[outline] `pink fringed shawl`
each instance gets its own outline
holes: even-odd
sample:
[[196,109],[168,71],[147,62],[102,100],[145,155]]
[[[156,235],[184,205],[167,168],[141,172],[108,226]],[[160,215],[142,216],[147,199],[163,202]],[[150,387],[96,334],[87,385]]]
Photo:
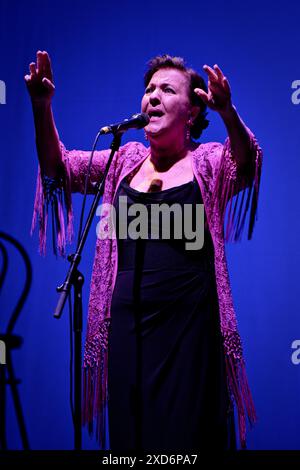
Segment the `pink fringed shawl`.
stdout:
[[[249,164],[241,171],[237,166],[232,155],[229,138],[223,144],[212,142],[200,144],[192,155],[193,169],[201,191],[214,247],[216,282],[219,303],[220,323],[223,340],[229,391],[237,406],[241,447],[246,448],[246,414],[251,426],[256,420],[255,410],[247,380],[241,342],[238,331],[229,278],[225,252],[225,241],[240,241],[247,214],[249,212],[248,239],[251,238],[255,220],[257,216],[257,206],[262,164],[262,152],[253,134],[248,130],[251,142],[251,150],[249,154]],[[103,447],[106,428],[105,410],[108,402],[107,375],[108,345],[110,318],[110,305],[117,272],[117,239],[97,239],[90,292],[87,333],[85,347],[83,370],[83,422],[88,425],[90,432],[93,432],[93,423],[96,422],[96,433]],[[45,194],[39,172],[36,193],[32,231],[38,216],[40,231],[40,252],[45,253],[46,242],[47,208],[50,201],[56,222],[57,246],[60,254],[64,254],[65,246],[65,235],[63,211],[63,192],[67,215],[68,233],[70,239],[72,232],[72,215],[71,192],[84,192],[84,181],[90,153],[76,150],[69,151],[61,144],[63,163],[58,188],[50,194]],[[105,215],[105,203],[112,204],[114,196],[122,179],[132,171],[147,157],[149,149],[137,142],[130,142],[119,149],[113,159],[107,178],[103,197],[101,217]],[[95,152],[89,184],[89,193],[93,192],[93,185],[102,175],[110,150]]]

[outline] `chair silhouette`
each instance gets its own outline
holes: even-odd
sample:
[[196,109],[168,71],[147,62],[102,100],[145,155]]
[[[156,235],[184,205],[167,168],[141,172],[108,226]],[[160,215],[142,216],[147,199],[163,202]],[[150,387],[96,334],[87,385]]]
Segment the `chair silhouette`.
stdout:
[[20,295],[11,314],[4,333],[0,334],[0,339],[5,344],[6,360],[6,364],[0,364],[0,450],[8,450],[6,432],[6,397],[7,386],[10,387],[14,407],[22,444],[24,450],[30,450],[28,437],[18,389],[18,385],[22,382],[16,378],[13,366],[12,357],[12,350],[21,348],[23,341],[22,337],[14,334],[13,330],[22,310],[27,297],[29,293],[32,280],[32,266],[28,255],[23,246],[13,237],[3,232],[0,232],[0,251],[2,260],[2,264],[0,274],[0,292],[3,287],[9,266],[9,258],[6,244],[10,244],[20,254],[25,266],[25,282]]

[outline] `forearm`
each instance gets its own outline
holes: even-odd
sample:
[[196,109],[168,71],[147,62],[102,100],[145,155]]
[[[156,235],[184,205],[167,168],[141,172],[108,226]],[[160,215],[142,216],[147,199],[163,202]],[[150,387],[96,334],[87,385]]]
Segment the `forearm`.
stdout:
[[219,113],[226,127],[230,141],[233,157],[240,168],[246,167],[250,160],[251,154],[251,142],[249,134],[246,127],[244,123],[237,112],[236,108],[232,105],[229,109],[223,112],[220,111]]
[[35,128],[37,152],[42,173],[50,177],[56,177],[58,173],[58,170],[61,165],[62,159],[58,133],[55,124],[52,109],[50,101],[49,103],[32,103]]

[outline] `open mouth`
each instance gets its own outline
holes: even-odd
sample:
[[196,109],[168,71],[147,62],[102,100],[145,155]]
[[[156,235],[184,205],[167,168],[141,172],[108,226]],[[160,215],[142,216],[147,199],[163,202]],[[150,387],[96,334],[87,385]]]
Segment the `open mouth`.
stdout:
[[150,118],[150,120],[154,120],[159,118],[163,116],[164,113],[162,111],[156,110],[157,111],[151,110],[148,114]]

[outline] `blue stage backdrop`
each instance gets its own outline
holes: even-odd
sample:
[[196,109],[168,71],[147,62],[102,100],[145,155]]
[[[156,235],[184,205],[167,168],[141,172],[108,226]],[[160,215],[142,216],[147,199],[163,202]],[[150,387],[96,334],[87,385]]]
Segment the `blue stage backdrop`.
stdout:
[[[185,57],[188,63],[201,72],[203,64],[219,64],[230,82],[234,104],[245,122],[255,133],[264,152],[258,215],[253,240],[226,246],[234,300],[244,347],[248,374],[259,418],[257,425],[248,435],[248,449],[299,449],[300,391],[299,252],[300,97],[299,24],[300,7],[298,2],[287,2],[283,5],[255,0],[251,2],[216,2],[156,0],[145,3],[131,0],[110,2],[84,1],[16,1],[0,0],[0,66],[1,230],[16,238],[28,252],[33,271],[31,291],[13,331],[24,339],[21,347],[13,351],[12,356],[16,377],[21,381],[18,388],[31,449],[73,449],[72,423],[69,402],[69,326],[67,308],[59,322],[52,317],[57,299],[56,286],[62,282],[68,266],[67,260],[53,257],[49,243],[46,259],[39,256],[37,235],[29,237],[37,169],[33,119],[30,102],[23,78],[38,49],[47,50],[51,56],[56,88],[53,106],[59,134],[67,148],[90,149],[95,135],[100,126],[123,119],[140,110],[145,64],[153,56],[164,52]],[[1,292],[0,328],[2,333],[23,288],[26,272],[20,256],[6,241],[9,258],[8,273]],[[22,445],[11,390],[7,385],[6,406],[7,445],[11,449],[21,449]],[[81,268],[85,275],[84,296],[85,328],[88,295],[95,241],[96,219],[86,246]],[[201,141],[225,141],[226,130],[219,116],[210,110],[210,124]],[[75,229],[77,229],[82,197],[74,194]],[[144,139],[143,132],[127,132],[123,141]],[[97,445],[84,431],[84,449],[96,449]],[[108,148],[111,139],[107,137],[101,140],[98,148]]]

